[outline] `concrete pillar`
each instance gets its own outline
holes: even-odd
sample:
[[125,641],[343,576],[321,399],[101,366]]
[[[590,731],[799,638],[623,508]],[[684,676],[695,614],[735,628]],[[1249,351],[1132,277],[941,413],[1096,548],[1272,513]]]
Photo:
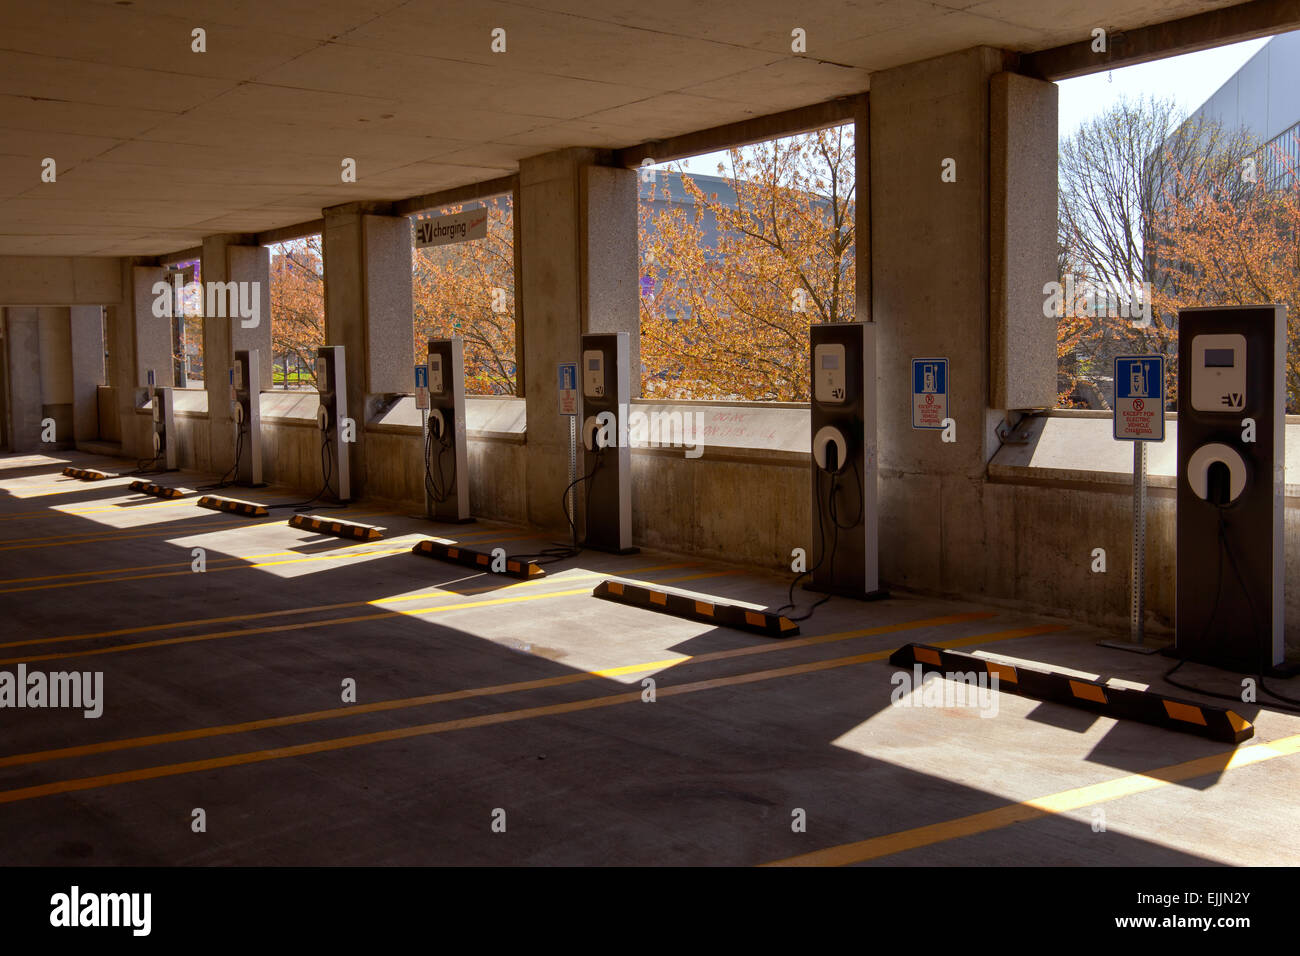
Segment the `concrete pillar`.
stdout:
[[[236,434],[231,409],[228,373],[237,349],[258,349],[261,353],[261,388],[270,389],[272,383],[270,293],[269,273],[270,253],[268,248],[244,242],[244,237],[237,235],[204,236],[201,258],[201,278],[203,286],[203,364],[208,413],[208,447],[189,450],[197,467],[225,471],[234,461]],[[247,318],[239,314],[239,303],[250,304],[253,315]]]
[[140,265],[138,259],[124,258],[119,260],[122,276],[123,300],[108,306],[105,319],[108,326],[108,341],[111,358],[107,368],[108,382],[115,389],[123,455],[136,458],[152,457],[152,431],[149,417],[135,414],[141,392],[147,385],[148,370],[154,369],[159,385],[170,385],[172,378],[171,319],[154,315],[154,305],[159,295],[154,290],[156,283],[165,283],[165,270],[159,267]]
[[74,306],[69,309],[69,325],[72,365],[73,437],[75,441],[87,441],[99,438],[98,404],[98,387],[106,383],[105,372],[103,307],[97,306]]
[[325,226],[322,238],[325,280],[325,344],[345,346],[348,414],[356,423],[356,440],[351,446],[349,464],[353,497],[364,494],[367,477],[365,426],[371,404],[381,396],[413,391],[414,340],[412,294],[412,235],[409,217],[373,214],[364,204],[349,204],[324,210]]
[[[1001,533],[1012,530],[1015,516],[999,514],[983,499],[986,464],[999,444],[995,430],[1004,413],[989,407],[991,388],[989,325],[990,77],[1005,68],[1001,51],[978,48],[873,74],[870,95],[871,314],[878,327],[879,362],[880,528],[881,575],[885,583],[936,592],[975,594],[1002,590],[996,585],[1013,571],[1014,547],[1002,547]],[[956,422],[955,443],[943,442],[939,431],[911,428],[911,359],[944,356],[950,360],[949,415]],[[944,160],[955,161],[955,182],[943,181]]]
[[19,308],[11,307],[6,310],[6,327],[8,403],[8,430],[10,446],[14,452],[28,452],[42,450],[41,429],[43,392],[41,376],[40,329],[39,309],[33,307]]
[[1057,319],[1043,314],[1045,284],[1057,280],[1057,215],[1058,87],[1053,83],[1005,72],[990,77],[990,157],[990,294],[991,404],[994,408],[1027,409],[1054,407],[1057,393]]
[[69,317],[69,309],[65,307],[43,307],[38,309],[41,395],[41,422],[54,422],[54,441],[51,447],[70,448],[74,445],[73,413],[73,364]]
[[559,499],[568,480],[569,426],[556,412],[556,363],[578,361],[582,332],[629,332],[632,397],[640,396],[636,172],[598,165],[594,150],[569,149],[520,161],[520,199],[515,233],[525,274],[515,278],[522,295],[524,379],[528,426],[526,487],[528,521],[536,526],[559,529],[567,526]]
[[173,382],[173,353],[171,341],[171,319],[155,315],[154,306],[160,294],[170,299],[170,292],[154,291],[158,282],[167,285],[166,272],[162,267],[136,265],[132,269],[132,283],[133,353],[135,361],[135,386],[142,388],[148,386],[148,374],[151,369],[155,374],[155,385],[170,386]]

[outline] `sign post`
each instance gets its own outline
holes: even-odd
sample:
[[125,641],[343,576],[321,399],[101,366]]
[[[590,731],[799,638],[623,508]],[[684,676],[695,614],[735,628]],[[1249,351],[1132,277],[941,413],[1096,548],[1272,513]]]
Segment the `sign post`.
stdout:
[[567,499],[568,515],[571,524],[572,546],[577,549],[578,542],[574,484],[576,480],[576,418],[578,414],[578,406],[577,363],[557,363],[557,405],[559,414],[569,418],[569,482]]
[[1116,440],[1133,442],[1133,524],[1130,617],[1130,643],[1102,642],[1103,646],[1114,647],[1144,653],[1153,653],[1158,649],[1144,647],[1145,585],[1146,494],[1147,443],[1165,441],[1165,377],[1164,358],[1160,355],[1117,356],[1114,361],[1113,435]]

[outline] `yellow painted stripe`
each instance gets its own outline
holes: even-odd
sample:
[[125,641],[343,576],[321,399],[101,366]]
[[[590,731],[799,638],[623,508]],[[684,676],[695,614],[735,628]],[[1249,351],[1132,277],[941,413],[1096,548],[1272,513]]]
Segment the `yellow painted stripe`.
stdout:
[[[29,638],[0,644],[0,648],[52,644],[111,637],[117,637],[198,626],[299,615],[309,613],[381,605],[419,600],[457,593],[443,589],[427,591],[372,600],[364,600],[207,618],[168,622],[137,627],[42,638]],[[687,568],[698,565],[687,562],[631,569],[628,573],[646,573]],[[554,580],[589,580],[604,575],[584,574],[580,576],[525,582],[509,587],[534,586],[550,583]],[[471,594],[502,590],[496,585],[464,590],[461,594]],[[274,566],[277,562],[263,562],[255,567]],[[366,552],[363,554],[380,554],[388,552]],[[328,558],[327,554],[311,558]],[[338,549],[334,554],[341,553],[347,549]],[[290,559],[287,563],[293,563],[298,559]],[[405,549],[397,548],[395,554]],[[188,575],[194,572],[180,572]]]
[[[135,525],[116,529],[103,528],[66,534],[40,537],[22,536],[0,541],[0,551],[6,551],[120,540],[131,540],[143,537],[155,537],[166,538],[186,536],[185,531],[173,525],[168,526],[169,530],[160,531],[156,525]],[[251,524],[245,521],[227,522],[223,524],[195,527],[190,533],[195,535],[236,528],[248,528],[276,524],[276,520]],[[225,516],[220,513],[205,510],[191,517],[222,520]],[[119,514],[129,514],[118,508]]]
[[[492,713],[370,733],[329,739],[292,746],[233,754],[221,757],[157,766],[0,791],[0,804],[115,785],[251,764],[466,729],[505,724],[534,718],[587,711],[641,700],[641,689],[597,697]],[[743,685],[786,677],[820,672],[887,658],[893,651],[885,650],[715,678],[658,687],[656,693],[659,698],[683,695],[723,687]],[[992,634],[982,636],[985,642],[1009,638]],[[569,675],[579,680],[584,675]]]
[[1241,748],[1057,793],[967,816],[825,849],[764,864],[768,866],[836,866],[860,863],[951,840],[1001,829],[1014,824],[1080,809],[1140,793],[1300,752],[1300,734]]
[[[406,708],[482,696],[499,695],[649,671],[658,671],[689,662],[699,664],[776,651],[811,641],[738,648],[619,666],[547,678],[378,702],[230,724],[2,757],[0,767],[26,764],[229,734],[244,733],[269,728]],[[973,614],[920,619],[880,629],[890,631],[939,626],[991,615]],[[1021,628],[979,635],[982,643],[1008,640],[1040,633],[1038,629]],[[869,636],[870,632],[848,632],[848,634],[828,635],[813,640],[823,643],[858,636]],[[886,658],[891,651],[875,653],[872,660]]]
[[[280,624],[257,628],[243,628],[124,644],[92,649],[0,659],[0,665],[126,652],[141,649],[192,643],[216,639],[319,628],[351,623],[364,622],[508,604],[589,593],[586,588],[572,589],[476,601],[334,618],[291,624]],[[689,580],[726,572],[711,572],[672,580]],[[373,602],[373,607],[401,599],[389,598]],[[499,588],[483,590],[505,590]]]
[[[246,529],[286,524],[280,517],[254,523],[242,521],[213,526],[208,525],[190,530],[173,527],[165,531],[159,531],[155,526],[136,526],[114,529],[106,529],[35,538],[31,537],[21,537],[0,541],[0,552],[112,541],[133,540],[143,538],[179,538],[233,529]],[[198,508],[195,504],[193,515],[185,517],[187,521],[197,518],[221,518],[223,513]],[[351,513],[356,517],[375,517],[395,514],[387,511],[363,511]],[[191,505],[197,499],[184,499],[166,504]],[[120,508],[113,509],[124,515],[129,513]]]
[[[94,575],[100,576],[95,580],[67,581],[0,589],[0,594],[15,593],[99,584],[109,584],[133,580],[144,580],[193,574],[190,561],[185,561],[139,568],[105,569],[20,579],[33,581],[79,577]],[[326,554],[303,556],[295,552],[273,552],[262,555],[234,556],[214,558],[208,562],[206,573],[237,570],[250,570],[287,564],[302,563],[323,560],[336,560],[369,556],[378,556],[399,553],[409,549],[399,548],[364,551],[349,550],[348,545]],[[134,570],[146,570],[179,566],[186,570],[133,575],[125,573]],[[280,561],[261,560],[261,558],[284,557]]]

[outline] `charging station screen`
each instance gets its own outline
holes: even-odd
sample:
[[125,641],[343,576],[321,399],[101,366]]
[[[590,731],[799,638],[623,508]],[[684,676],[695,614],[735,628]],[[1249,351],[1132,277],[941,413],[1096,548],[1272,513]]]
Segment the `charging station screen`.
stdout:
[[834,370],[838,368],[838,356],[831,354],[824,354],[822,357],[821,366],[823,369],[830,370]]
[[600,359],[590,359],[588,365],[588,369],[591,371],[599,371],[600,367]]
[[1204,367],[1211,368],[1225,367],[1230,368],[1234,366],[1235,362],[1235,350],[1231,349],[1206,349],[1204,353]]

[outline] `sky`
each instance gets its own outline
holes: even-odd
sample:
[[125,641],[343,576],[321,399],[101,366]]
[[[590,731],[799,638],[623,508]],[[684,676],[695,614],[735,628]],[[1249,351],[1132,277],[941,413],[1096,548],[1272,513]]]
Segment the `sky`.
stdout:
[[[1264,38],[1059,82],[1059,136],[1063,138],[1071,134],[1082,124],[1126,96],[1131,99],[1147,95],[1174,99],[1183,113],[1189,114],[1204,102],[1268,41]],[[718,162],[726,163],[726,152],[714,152],[684,160],[683,164],[689,173],[716,175]]]

